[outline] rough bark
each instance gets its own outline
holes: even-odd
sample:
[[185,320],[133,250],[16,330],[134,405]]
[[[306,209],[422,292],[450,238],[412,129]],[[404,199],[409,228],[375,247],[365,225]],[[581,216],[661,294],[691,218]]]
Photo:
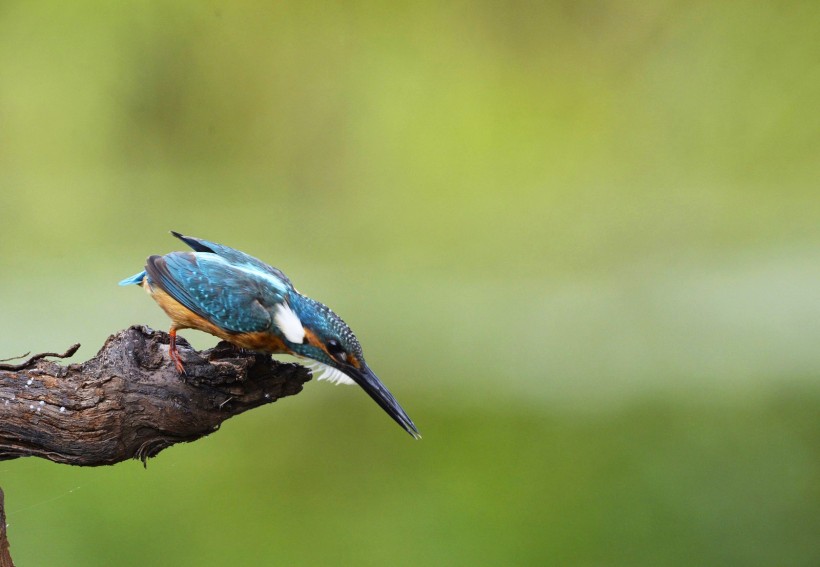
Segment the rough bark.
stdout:
[[4,506],[4,494],[1,488],[0,490],[0,567],[14,567],[14,565],[10,555],[6,529],[6,520]]
[[65,366],[48,361],[37,355],[19,365],[0,365],[0,461],[27,456],[38,456],[55,462],[86,466],[108,465],[132,458],[144,461],[176,443],[196,440],[215,431],[224,420],[248,410],[300,392],[311,373],[300,365],[281,363],[265,355],[243,352],[224,342],[209,350],[197,352],[182,338],[176,340],[186,371],[185,376],[178,375],[168,355],[169,335],[141,326],[133,326],[110,337],[96,356],[86,362]]

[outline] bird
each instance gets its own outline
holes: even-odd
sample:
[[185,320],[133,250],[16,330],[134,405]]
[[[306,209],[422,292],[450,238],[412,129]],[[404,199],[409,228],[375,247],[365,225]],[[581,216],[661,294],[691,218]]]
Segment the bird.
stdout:
[[197,329],[213,335],[243,349],[270,354],[287,354],[306,359],[311,372],[319,378],[338,384],[357,384],[395,421],[416,440],[421,437],[415,424],[365,361],[360,343],[347,324],[327,306],[298,292],[284,272],[250,255],[227,246],[171,231],[172,235],[188,245],[194,251],[177,251],[148,257],[143,271],[119,282],[120,286],[139,285],[150,295],[171,319],[169,355],[178,373],[185,374],[184,366],[176,346],[177,331],[183,329]]

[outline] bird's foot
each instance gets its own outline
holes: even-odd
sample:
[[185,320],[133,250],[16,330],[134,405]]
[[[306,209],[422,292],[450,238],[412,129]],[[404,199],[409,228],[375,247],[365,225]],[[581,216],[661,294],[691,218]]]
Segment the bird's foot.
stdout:
[[186,373],[177,348],[176,345],[176,329],[171,329],[169,333],[170,338],[169,351],[169,355],[172,360],[179,375],[183,376],[187,374]]

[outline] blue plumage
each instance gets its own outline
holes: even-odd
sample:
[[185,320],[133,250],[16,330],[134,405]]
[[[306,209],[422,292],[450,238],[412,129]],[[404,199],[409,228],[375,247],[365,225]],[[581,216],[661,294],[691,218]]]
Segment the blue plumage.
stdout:
[[121,286],[134,285],[141,285],[146,275],[146,271],[142,271],[137,274],[128,278],[122,280],[117,284]]
[[150,284],[157,283],[164,291],[184,306],[222,329],[232,333],[245,333],[267,331],[275,332],[273,321],[275,307],[284,300],[287,289],[281,282],[256,270],[248,269],[230,264],[223,258],[211,253],[189,252],[176,252],[161,256],[150,256],[146,266]]
[[173,232],[175,236],[193,248],[194,252],[176,252],[148,258],[144,271],[121,281],[120,285],[142,284],[172,319],[169,354],[180,372],[185,372],[175,342],[177,329],[194,328],[214,334],[239,346],[264,352],[292,354],[317,361],[312,370],[321,372],[320,379],[324,377],[337,383],[355,382],[410,434],[419,437],[417,428],[392,395],[366,364],[360,344],[346,323],[325,305],[300,294],[281,271],[245,253],[226,246]]
[[213,253],[223,258],[233,265],[252,268],[271,275],[281,281],[283,285],[292,288],[290,281],[284,273],[277,269],[245,253],[238,250],[202,239],[183,235],[171,230],[172,234],[187,244],[197,252]]

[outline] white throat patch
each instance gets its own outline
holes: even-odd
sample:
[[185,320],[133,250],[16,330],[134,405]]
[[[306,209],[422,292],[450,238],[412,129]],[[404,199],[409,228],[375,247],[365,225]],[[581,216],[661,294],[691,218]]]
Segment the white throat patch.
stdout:
[[307,363],[306,366],[311,370],[311,374],[318,380],[325,380],[336,385],[342,384],[349,385],[356,385],[355,381],[342,372],[335,368],[329,366],[323,363],[307,359],[305,359]]
[[274,317],[274,322],[281,331],[287,340],[292,343],[299,344],[304,343],[305,331],[299,318],[285,301],[276,305]]

